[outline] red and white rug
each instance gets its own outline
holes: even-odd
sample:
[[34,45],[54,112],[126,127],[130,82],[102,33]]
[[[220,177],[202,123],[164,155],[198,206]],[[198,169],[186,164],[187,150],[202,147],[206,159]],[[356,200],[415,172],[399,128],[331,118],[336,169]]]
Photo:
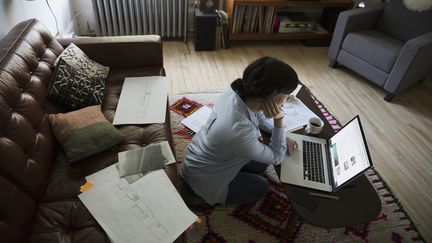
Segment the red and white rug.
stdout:
[[[279,242],[289,218],[292,214],[292,208],[289,200],[286,196],[273,168],[266,170],[270,184],[269,189],[265,197],[255,203],[223,207],[215,207],[208,209],[193,209],[200,218],[202,223],[195,223],[186,232],[187,242],[207,242],[211,243],[226,242],[258,242]],[[372,169],[366,172],[367,177],[375,188],[382,202],[382,210],[378,217],[373,221],[363,225],[358,225],[341,228],[324,228],[313,226],[299,219],[287,242],[301,242],[423,242],[424,240],[418,232],[407,214],[376,171]],[[176,155],[180,166],[184,156],[184,152],[188,143],[195,133],[182,125],[180,121],[204,105],[212,107],[219,93],[192,93],[178,96],[170,96],[170,106],[173,137],[176,148]],[[321,102],[314,98],[316,104],[336,132],[341,127],[337,120],[332,116]]]

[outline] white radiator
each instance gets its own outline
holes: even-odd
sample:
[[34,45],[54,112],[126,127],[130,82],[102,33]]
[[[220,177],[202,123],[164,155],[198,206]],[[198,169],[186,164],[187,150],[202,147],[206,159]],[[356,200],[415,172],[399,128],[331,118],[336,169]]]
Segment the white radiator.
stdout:
[[183,37],[186,41],[187,29],[188,0],[93,0],[93,4],[96,21],[99,25],[98,36],[105,36],[134,35],[149,34],[156,34],[165,37]]

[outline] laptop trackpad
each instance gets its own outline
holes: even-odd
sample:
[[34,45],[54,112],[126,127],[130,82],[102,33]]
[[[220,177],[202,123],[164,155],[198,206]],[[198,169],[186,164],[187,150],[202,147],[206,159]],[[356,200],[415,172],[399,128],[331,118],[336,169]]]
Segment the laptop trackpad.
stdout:
[[286,159],[288,160],[290,164],[301,165],[302,165],[302,152],[299,150],[294,150],[291,155],[288,155]]

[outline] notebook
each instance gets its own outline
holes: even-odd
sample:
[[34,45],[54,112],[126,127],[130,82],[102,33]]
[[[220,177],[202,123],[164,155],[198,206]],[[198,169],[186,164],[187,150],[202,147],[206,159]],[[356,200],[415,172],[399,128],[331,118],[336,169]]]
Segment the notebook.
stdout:
[[298,145],[298,149],[286,157],[281,166],[281,182],[329,192],[333,192],[339,189],[372,167],[372,162],[367,145],[359,116],[357,115],[350,121],[338,132],[328,140],[299,134],[289,133],[287,136],[291,139],[296,141]]

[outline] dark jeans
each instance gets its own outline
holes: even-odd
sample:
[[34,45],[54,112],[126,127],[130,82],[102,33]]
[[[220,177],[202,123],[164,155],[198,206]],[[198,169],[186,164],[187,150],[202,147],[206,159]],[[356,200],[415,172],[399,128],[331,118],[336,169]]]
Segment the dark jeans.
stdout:
[[243,167],[237,175],[231,182],[229,185],[228,194],[226,200],[226,204],[251,203],[256,201],[262,197],[266,193],[268,186],[268,180],[262,175],[269,165],[252,161]]

